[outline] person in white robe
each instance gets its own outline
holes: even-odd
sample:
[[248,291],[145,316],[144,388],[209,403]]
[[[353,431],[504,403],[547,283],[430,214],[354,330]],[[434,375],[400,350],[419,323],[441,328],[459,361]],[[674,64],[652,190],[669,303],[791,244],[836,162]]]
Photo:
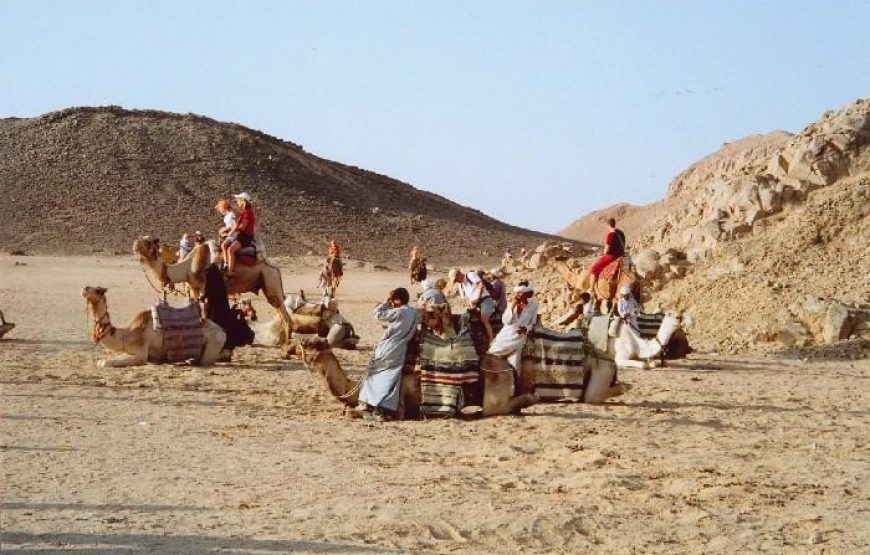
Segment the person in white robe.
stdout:
[[627,285],[620,287],[620,297],[617,304],[617,311],[621,320],[629,325],[633,331],[638,332],[638,315],[640,311],[637,301],[631,293],[631,288]]
[[379,305],[373,310],[372,315],[375,319],[386,324],[386,330],[377,344],[365,375],[359,397],[360,403],[359,409],[372,409],[371,417],[377,420],[383,420],[383,410],[395,412],[399,405],[401,376],[408,344],[415,334],[417,321],[417,311],[408,305],[410,293],[402,287],[390,292],[386,302]]
[[512,301],[502,316],[503,327],[493,341],[488,351],[491,354],[505,357],[514,369],[520,370],[522,351],[528,337],[528,333],[537,321],[539,304],[533,297],[534,291],[533,287],[526,282],[522,282],[512,290],[513,296]]

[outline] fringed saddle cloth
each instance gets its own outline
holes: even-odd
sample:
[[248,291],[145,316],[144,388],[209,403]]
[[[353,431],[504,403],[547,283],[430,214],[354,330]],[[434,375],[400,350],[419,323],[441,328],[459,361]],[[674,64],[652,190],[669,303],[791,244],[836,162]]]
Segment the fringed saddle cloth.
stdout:
[[479,386],[480,375],[479,370],[479,359],[470,334],[463,334],[450,339],[442,339],[432,334],[423,334],[420,346],[420,355],[417,369],[421,390],[421,413],[428,415],[436,415],[455,416],[464,405],[466,393],[470,388]]
[[620,270],[623,259],[623,257],[620,257],[615,260],[603,268],[600,273],[599,278],[607,281],[612,281],[616,277]]
[[201,318],[201,309],[199,303],[191,302],[188,306],[181,308],[176,308],[164,303],[158,303],[152,307],[152,317],[154,328],[163,332],[165,350],[167,362],[180,362],[192,359],[199,360],[205,343]]
[[523,352],[521,375],[521,390],[528,391],[532,389],[543,400],[571,399],[582,400],[584,392],[586,373],[584,362],[586,354],[585,341],[586,337],[582,330],[574,330],[559,332],[536,325],[529,333]]

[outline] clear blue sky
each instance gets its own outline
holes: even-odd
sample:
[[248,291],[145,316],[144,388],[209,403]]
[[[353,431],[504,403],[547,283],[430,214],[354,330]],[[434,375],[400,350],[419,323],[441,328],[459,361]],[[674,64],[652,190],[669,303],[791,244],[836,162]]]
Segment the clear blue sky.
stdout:
[[619,202],[647,203],[662,197],[672,176],[726,141],[778,129],[796,131],[826,112],[870,93],[870,2],[862,1],[537,1],[260,1],[76,1],[0,0],[0,117],[27,117],[74,105],[113,105],[196,113],[249,126],[298,143],[317,155],[380,172],[477,208],[500,219],[542,231],[556,231],[588,211]]

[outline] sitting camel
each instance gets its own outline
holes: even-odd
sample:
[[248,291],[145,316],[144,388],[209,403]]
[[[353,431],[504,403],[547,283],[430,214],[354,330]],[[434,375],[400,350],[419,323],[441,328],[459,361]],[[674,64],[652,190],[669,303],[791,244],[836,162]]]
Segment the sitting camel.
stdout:
[[[111,359],[104,359],[97,362],[100,367],[121,367],[142,365],[148,363],[162,363],[167,359],[163,331],[154,329],[151,310],[140,311],[131,321],[127,328],[116,328],[111,323],[105,295],[107,289],[100,287],[85,287],[81,293],[86,302],[88,312],[93,322],[91,338],[94,343],[103,345],[107,349],[126,353],[127,356]],[[208,319],[203,322],[204,345],[198,364],[206,366],[210,365],[221,359],[226,336],[225,332],[216,324]]]
[[[615,337],[610,337],[607,333],[609,326],[609,315],[600,315],[592,318],[589,328],[589,338],[594,347],[614,361],[618,369],[630,368],[643,369],[655,368],[661,364],[659,357],[664,346],[668,344],[672,337],[680,328],[680,323],[678,319],[672,316],[665,316],[654,339],[643,339],[638,332],[632,329],[629,325],[622,323],[618,326]],[[604,342],[606,338],[606,347]]]
[[[351,380],[346,374],[324,339],[307,339],[300,341],[293,341],[287,354],[287,358],[294,354],[300,357],[307,368],[321,376],[331,394],[349,408],[355,407],[358,402],[358,394],[363,382]],[[478,411],[483,417],[513,414],[519,414],[520,409],[533,405],[538,401],[534,394],[513,395],[514,387],[514,373],[510,371],[481,371],[482,393],[482,405]],[[419,379],[414,369],[416,362],[411,356],[406,364],[402,374],[399,408],[396,414],[397,419],[409,418],[419,414],[421,404]],[[492,366],[484,361],[480,368]],[[464,410],[464,413],[473,412]]]
[[[611,361],[596,359],[591,352],[585,358],[582,372],[585,378],[580,380],[585,383],[582,394],[578,399],[588,403],[602,402],[609,398],[624,394],[632,386],[624,383],[616,383],[616,367]],[[451,318],[449,305],[427,304],[422,310],[423,322],[432,332],[442,338],[449,338],[456,335],[454,325]],[[520,371],[516,391],[524,395],[536,392],[536,385],[540,385],[540,377],[536,375],[533,361],[524,359]],[[481,360],[481,370],[486,373],[513,373],[513,369],[505,357],[487,354]]]
[[[186,282],[190,287],[191,295],[197,299],[201,298],[205,285],[205,270],[211,263],[211,252],[207,244],[196,245],[190,254],[176,264],[167,265],[159,256],[160,239],[147,236],[138,238],[133,244],[133,251],[160,281],[163,285]],[[276,311],[282,323],[279,340],[281,344],[288,342],[291,336],[291,318],[284,305],[284,293],[280,270],[266,261],[259,261],[253,266],[237,265],[235,276],[228,281],[227,290],[229,295],[251,292],[256,294],[262,289],[268,302]]]
[[[620,267],[614,279],[608,280],[602,277],[595,283],[594,292],[598,300],[606,302],[608,306],[614,302],[621,287],[626,285],[634,290],[639,279],[634,269],[626,264],[624,256],[620,261]],[[589,291],[593,289],[594,276],[586,269],[579,272],[571,268],[562,260],[554,260],[549,262],[566,281],[570,287],[579,291]],[[607,307],[598,306],[599,311],[603,313],[608,312]]]
[[[335,348],[354,349],[359,338],[355,336],[351,323],[339,313],[337,301],[333,298],[316,303],[308,302],[303,295],[290,294],[285,297],[284,305],[291,318],[291,330],[293,334],[316,334],[322,337],[326,337],[330,347]],[[257,327],[255,331],[257,343],[274,346],[279,345],[281,321],[277,316],[272,321]]]

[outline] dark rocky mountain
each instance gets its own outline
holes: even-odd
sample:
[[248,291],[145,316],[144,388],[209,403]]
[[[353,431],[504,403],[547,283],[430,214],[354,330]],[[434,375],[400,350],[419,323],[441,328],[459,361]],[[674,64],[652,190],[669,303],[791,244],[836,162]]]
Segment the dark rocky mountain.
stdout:
[[385,176],[314,156],[296,144],[238,125],[194,115],[103,107],[99,108],[71,108],[28,119],[8,118],[0,121],[0,249],[56,254],[127,253],[134,237],[148,233],[176,243],[183,231],[201,230],[210,234],[220,227],[220,218],[213,208],[218,199],[243,190],[252,193],[258,217],[258,233],[270,254],[295,255],[324,252],[327,241],[333,237],[343,244],[348,257],[382,263],[404,262],[411,246],[417,243],[432,262],[497,259],[506,247],[533,246],[548,236],[500,222],[475,210]]

